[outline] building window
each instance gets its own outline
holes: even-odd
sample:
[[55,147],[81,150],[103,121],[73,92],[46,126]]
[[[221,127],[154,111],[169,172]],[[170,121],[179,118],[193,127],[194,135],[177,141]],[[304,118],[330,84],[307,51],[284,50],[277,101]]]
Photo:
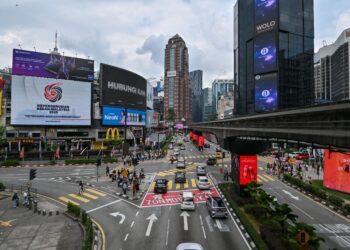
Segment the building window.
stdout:
[[174,79],[175,78],[171,77],[169,79],[169,108],[174,108]]
[[172,48],[170,50],[170,71],[174,71],[175,69],[175,50],[176,49]]
[[35,138],[40,138],[40,134],[41,136],[40,132],[32,132],[32,137]]

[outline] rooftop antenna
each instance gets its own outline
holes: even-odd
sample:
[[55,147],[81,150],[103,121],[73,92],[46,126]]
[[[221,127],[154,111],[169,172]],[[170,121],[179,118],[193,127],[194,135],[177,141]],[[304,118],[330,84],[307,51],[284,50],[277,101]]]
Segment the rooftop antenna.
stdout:
[[327,46],[327,41],[325,40],[322,41],[323,45],[323,46]]
[[58,53],[57,42],[57,31],[56,29],[55,36],[55,46],[53,50],[54,52]]
[[21,50],[22,49],[21,44],[18,44],[18,46]]
[[37,47],[33,46],[34,51],[36,52],[36,48]]

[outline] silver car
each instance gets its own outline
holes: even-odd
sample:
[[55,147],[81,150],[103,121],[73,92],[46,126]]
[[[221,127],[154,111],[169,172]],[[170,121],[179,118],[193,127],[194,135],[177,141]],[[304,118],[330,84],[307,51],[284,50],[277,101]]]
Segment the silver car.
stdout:
[[197,176],[205,176],[207,174],[206,167],[204,166],[197,166],[196,170]]
[[204,249],[200,244],[196,243],[186,242],[188,243],[183,243],[179,244],[176,248],[176,250],[204,250]]
[[219,197],[208,197],[206,201],[206,205],[209,213],[212,218],[228,218],[228,212],[225,205],[223,200]]

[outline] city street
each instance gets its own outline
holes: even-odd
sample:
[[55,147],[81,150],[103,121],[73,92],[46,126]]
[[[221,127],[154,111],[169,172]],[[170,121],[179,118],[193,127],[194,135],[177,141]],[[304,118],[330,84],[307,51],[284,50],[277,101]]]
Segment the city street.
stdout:
[[[105,176],[105,170],[104,166],[99,169],[99,182],[96,184],[96,166],[74,166],[42,167],[38,168],[37,177],[32,183],[33,188],[37,188],[38,192],[64,202],[70,201],[86,210],[94,219],[100,223],[105,232],[107,249],[135,249],[141,245],[148,249],[175,249],[177,245],[183,242],[195,242],[200,244],[206,249],[250,249],[232,217],[225,219],[214,219],[210,217],[204,202],[211,195],[217,196],[218,192],[213,184],[209,191],[198,191],[195,181],[196,177],[195,169],[198,164],[205,164],[208,155],[214,155],[215,147],[200,152],[190,143],[186,143],[186,149],[180,151],[180,155],[187,159],[186,173],[188,182],[182,184],[174,183],[175,164],[170,164],[168,159],[145,161],[140,163],[136,168],[143,168],[148,180],[164,178],[169,180],[167,194],[161,195],[153,193],[153,185],[150,181],[146,183],[146,194],[139,200],[131,200],[115,195],[121,190]],[[25,185],[28,179],[29,168],[10,168],[8,169],[0,169],[0,181],[8,185],[13,184],[20,184]],[[196,195],[196,210],[192,212],[182,212],[180,208],[181,194],[182,190],[192,190]],[[81,196],[77,195],[78,189],[77,181],[81,180],[95,186],[87,188]],[[221,160],[218,166],[208,167],[209,171],[217,172],[221,164]],[[227,157],[223,163],[223,168],[228,167]]]

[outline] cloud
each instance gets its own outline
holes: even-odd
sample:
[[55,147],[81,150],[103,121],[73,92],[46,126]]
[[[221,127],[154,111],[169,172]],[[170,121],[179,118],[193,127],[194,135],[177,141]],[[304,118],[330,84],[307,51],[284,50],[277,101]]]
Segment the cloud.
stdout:
[[150,53],[151,55],[151,60],[156,63],[162,65],[163,65],[164,61],[164,50],[166,42],[165,36],[163,35],[158,35],[160,36],[154,35],[152,35],[146,39],[141,47],[136,49],[136,53],[141,55]]
[[336,32],[337,32],[339,36],[341,32],[346,29],[350,27],[350,10],[346,10],[346,11],[340,14],[337,20],[336,25]]

